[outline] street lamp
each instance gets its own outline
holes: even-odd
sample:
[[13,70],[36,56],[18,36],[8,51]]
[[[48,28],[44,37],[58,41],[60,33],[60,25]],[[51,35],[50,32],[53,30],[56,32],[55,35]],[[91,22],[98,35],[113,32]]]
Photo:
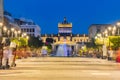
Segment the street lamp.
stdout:
[[113,27],[112,35],[115,35],[116,31],[116,26]]
[[[101,33],[97,33],[99,34],[96,34],[95,39],[99,45],[100,43],[101,45],[101,41],[103,38],[102,39],[102,34]],[[99,40],[100,40],[100,41],[99,42]]]
[[108,27],[108,34],[109,44],[109,48],[110,46],[110,39],[112,28],[110,27]]
[[14,31],[14,28],[11,28],[11,31]]
[[102,34],[103,42],[103,46],[105,44],[104,39],[106,34],[105,30]]
[[116,30],[116,26],[115,27],[114,25],[113,30]]
[[110,34],[108,34],[110,37],[112,28],[110,27],[108,27],[109,32],[108,30],[108,32]]
[[10,36],[10,30],[7,31],[8,39]]
[[14,30],[16,29],[12,28],[11,27],[12,35],[12,39],[14,35]]
[[28,34],[24,33],[23,32],[23,36],[26,36]]
[[6,31],[7,31],[7,28],[4,26],[3,30]]
[[29,36],[26,36],[27,40],[29,39]]
[[105,33],[105,37],[107,33],[108,35],[108,31],[106,29],[104,33]]
[[23,32],[22,37],[26,37],[27,35],[28,34],[24,33]]
[[120,34],[120,21],[116,23],[116,25],[118,28],[118,37]]
[[19,29],[18,33],[20,37],[20,35],[21,31]]
[[7,29],[5,25],[3,28],[3,35],[6,36],[7,34],[6,35]]
[[2,29],[3,23],[0,23],[0,37],[2,37]]
[[17,37],[17,33],[18,34],[16,30],[15,32],[15,37]]
[[4,23],[0,23],[0,28],[3,24]]
[[17,33],[18,33],[18,37],[20,41],[20,39],[21,31],[19,29]]

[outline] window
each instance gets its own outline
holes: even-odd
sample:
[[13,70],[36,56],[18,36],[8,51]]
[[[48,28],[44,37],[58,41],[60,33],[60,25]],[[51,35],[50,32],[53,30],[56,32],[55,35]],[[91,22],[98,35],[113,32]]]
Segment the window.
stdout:
[[29,29],[27,29],[27,32],[29,32]]
[[97,33],[100,33],[100,29],[97,29]]
[[35,32],[35,29],[33,27],[32,31]]
[[21,30],[23,32],[24,32],[22,28]]
[[30,32],[32,32],[32,29],[30,29]]
[[31,35],[34,36],[34,34]]
[[26,29],[24,29],[24,32],[26,32]]

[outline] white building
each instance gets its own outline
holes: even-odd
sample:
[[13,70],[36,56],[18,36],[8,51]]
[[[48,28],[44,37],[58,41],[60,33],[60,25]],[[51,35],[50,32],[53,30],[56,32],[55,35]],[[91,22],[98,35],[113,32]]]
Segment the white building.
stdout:
[[40,33],[40,27],[38,25],[32,24],[33,25],[29,24],[22,24],[24,25],[20,25],[21,29],[21,31],[26,33],[27,35],[36,37],[40,37],[41,36]]
[[25,33],[31,37],[41,37],[41,30],[39,26],[35,24],[32,20],[28,20],[24,18],[17,19],[17,17],[15,20],[18,25],[20,26],[22,34],[23,33]]
[[98,33],[102,33],[106,31],[104,30],[108,30],[108,27],[113,27],[113,25],[111,24],[92,24],[89,28],[89,36],[91,40],[91,38],[95,38],[95,37]]

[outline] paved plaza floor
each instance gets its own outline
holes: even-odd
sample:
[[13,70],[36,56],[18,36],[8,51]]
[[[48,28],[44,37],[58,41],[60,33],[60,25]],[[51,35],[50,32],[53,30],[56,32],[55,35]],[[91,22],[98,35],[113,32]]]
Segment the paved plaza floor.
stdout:
[[120,80],[120,64],[117,63],[113,61],[109,61],[100,59],[92,58],[84,58],[76,57],[72,58],[62,57],[39,57],[35,58],[29,58],[25,59],[17,60],[17,67],[9,69],[10,70],[0,70],[0,80]]

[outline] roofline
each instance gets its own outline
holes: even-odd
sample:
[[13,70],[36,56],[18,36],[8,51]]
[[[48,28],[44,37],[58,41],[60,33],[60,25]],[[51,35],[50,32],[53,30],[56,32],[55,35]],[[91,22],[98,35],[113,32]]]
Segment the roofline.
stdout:
[[92,24],[88,27],[88,31],[90,27],[97,25],[104,25],[108,26],[110,26],[108,25],[113,26],[112,24]]

